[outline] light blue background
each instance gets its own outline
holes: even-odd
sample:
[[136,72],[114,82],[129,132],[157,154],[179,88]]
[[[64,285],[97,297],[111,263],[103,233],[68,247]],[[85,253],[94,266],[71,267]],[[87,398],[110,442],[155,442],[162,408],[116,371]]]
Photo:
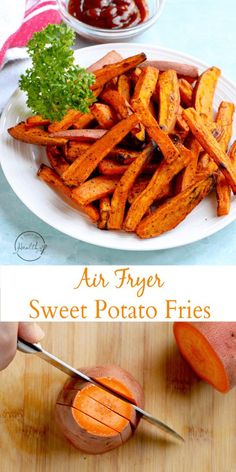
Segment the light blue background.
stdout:
[[[119,251],[101,248],[83,243],[60,233],[41,221],[28,210],[15,195],[6,181],[1,171],[0,174],[0,195],[1,199],[0,218],[1,225],[0,264],[21,264],[25,263],[14,254],[14,241],[21,232],[28,230],[37,231],[42,235],[47,245],[46,251],[38,261],[30,264],[188,264],[236,264],[236,222],[214,235],[199,242],[180,248],[170,250],[146,252],[135,252]],[[167,0],[161,17],[156,25],[133,41],[176,49],[195,56],[210,65],[218,65],[223,71],[225,76],[236,82],[236,4],[235,0],[181,0]],[[23,61],[6,66],[0,74],[0,106],[3,107],[12,92],[16,88],[19,75],[25,68],[27,62]],[[86,46],[90,43],[79,40],[78,47]]]

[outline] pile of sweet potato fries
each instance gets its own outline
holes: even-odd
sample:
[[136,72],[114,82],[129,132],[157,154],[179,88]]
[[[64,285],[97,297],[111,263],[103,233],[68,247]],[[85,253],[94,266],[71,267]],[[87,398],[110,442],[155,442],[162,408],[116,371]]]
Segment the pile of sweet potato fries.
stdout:
[[26,143],[45,146],[50,167],[42,164],[38,172],[38,176],[88,216],[100,229],[123,230],[136,233],[140,238],[148,238],[157,236],[176,227],[214,188],[217,196],[217,216],[229,214],[231,201],[231,191],[236,194],[236,142],[227,150],[231,139],[234,104],[229,102],[221,102],[215,117],[213,110],[213,101],[220,70],[215,67],[209,68],[199,76],[196,68],[191,65],[161,61],[147,61],[144,53],[124,59],[113,50],[89,69],[95,74],[95,82],[92,87],[97,100],[86,115],[70,109],[61,121],[52,123],[40,116],[33,116],[8,130],[11,136]]

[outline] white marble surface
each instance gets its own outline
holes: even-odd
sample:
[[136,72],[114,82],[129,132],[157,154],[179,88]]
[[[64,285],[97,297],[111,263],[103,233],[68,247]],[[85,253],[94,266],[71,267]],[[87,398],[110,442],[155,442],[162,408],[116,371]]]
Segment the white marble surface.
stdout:
[[[14,242],[16,238],[22,231],[31,230],[37,231],[46,239],[47,249],[37,264],[110,264],[114,263],[145,264],[236,264],[236,222],[211,237],[185,247],[176,249],[146,253],[130,253],[105,249],[83,243],[62,234],[42,222],[25,207],[14,194],[1,172],[0,177],[0,188],[1,206],[0,210],[1,226],[1,264],[17,264],[23,262],[14,253]],[[218,0],[167,0],[163,13],[155,26],[132,41],[170,48],[179,50],[197,57],[207,64],[220,66],[225,76],[236,82],[236,30],[235,26],[236,8],[236,0],[226,0],[222,2]],[[27,61],[18,61],[8,64],[0,73],[0,111],[4,107],[9,97],[17,86],[19,76],[27,66]],[[91,44],[81,38],[77,38],[77,47],[83,47]]]

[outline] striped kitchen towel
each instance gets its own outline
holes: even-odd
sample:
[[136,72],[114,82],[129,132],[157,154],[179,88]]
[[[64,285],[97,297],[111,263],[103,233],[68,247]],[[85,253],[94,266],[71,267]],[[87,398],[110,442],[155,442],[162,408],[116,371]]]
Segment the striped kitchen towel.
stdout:
[[61,18],[57,7],[56,0],[0,0],[0,69],[7,62],[10,60],[26,58],[27,55],[25,46],[34,33],[39,31],[45,27],[50,23],[61,23]]

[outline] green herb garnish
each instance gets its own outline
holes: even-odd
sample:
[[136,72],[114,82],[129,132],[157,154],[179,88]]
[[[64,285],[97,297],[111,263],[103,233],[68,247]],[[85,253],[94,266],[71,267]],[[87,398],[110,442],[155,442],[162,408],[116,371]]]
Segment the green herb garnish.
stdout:
[[39,32],[34,34],[27,46],[28,53],[32,60],[32,67],[26,70],[25,74],[21,75],[19,85],[21,89],[27,93],[27,105],[33,112],[53,121],[61,120],[65,114],[70,109],[77,109],[83,113],[88,113],[88,107],[96,100],[90,88],[95,79],[93,74],[88,72],[83,68],[74,64],[74,56],[72,48],[75,38],[75,33],[68,27],[64,24],[56,25],[49,24],[46,28]]

